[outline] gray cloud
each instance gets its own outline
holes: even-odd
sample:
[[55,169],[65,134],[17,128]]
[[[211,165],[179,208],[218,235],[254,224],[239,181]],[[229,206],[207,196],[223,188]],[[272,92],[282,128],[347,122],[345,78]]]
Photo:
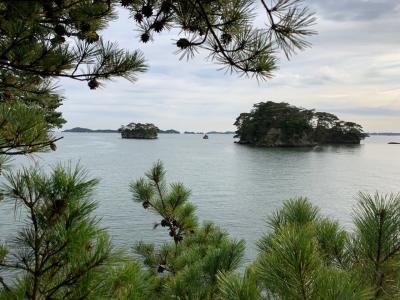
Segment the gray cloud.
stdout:
[[324,18],[336,20],[355,20],[359,21],[364,20],[371,21],[369,20],[379,19],[386,16],[395,14],[399,6],[398,0],[310,0],[308,3],[318,11]]

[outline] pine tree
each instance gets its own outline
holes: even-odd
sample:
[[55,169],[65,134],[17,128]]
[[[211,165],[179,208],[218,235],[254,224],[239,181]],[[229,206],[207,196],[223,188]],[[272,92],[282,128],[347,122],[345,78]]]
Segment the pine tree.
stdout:
[[135,248],[136,253],[142,256],[144,265],[152,274],[157,284],[155,297],[159,299],[215,299],[219,293],[219,285],[222,273],[229,273],[239,268],[244,252],[244,242],[230,239],[227,234],[212,223],[205,223],[199,227],[194,206],[188,200],[190,193],[181,183],[171,183],[168,187],[165,178],[165,171],[161,162],[157,162],[146,175],[146,178],[142,178],[132,183],[131,188],[134,200],[142,204],[143,208],[156,213],[162,219],[153,227],[165,229],[172,241],[166,242],[160,246],[139,242]]
[[336,222],[322,217],[317,209],[307,199],[301,198],[286,201],[282,208],[270,217],[268,223],[272,232],[264,236],[259,243],[259,255],[253,266],[256,271],[257,280],[260,284],[262,293],[277,299],[397,299],[399,295],[399,287],[400,243],[399,239],[400,225],[400,194],[382,195],[377,194],[373,195],[360,193],[357,206],[354,213],[354,222],[355,228],[352,233],[348,233]]
[[98,226],[98,219],[92,215],[96,207],[96,203],[91,199],[92,191],[98,180],[87,180],[84,171],[78,168],[66,167],[59,165],[53,169],[50,175],[46,175],[39,169],[24,169],[15,173],[10,173],[5,176],[8,182],[3,188],[5,201],[15,201],[15,205],[21,213],[26,215],[24,225],[11,243],[2,246],[0,264],[2,273],[13,270],[18,279],[11,285],[3,282],[4,288],[1,295],[1,299],[83,299],[95,294],[100,284],[100,274],[105,271],[107,264],[111,262],[112,252],[110,241],[105,231]]

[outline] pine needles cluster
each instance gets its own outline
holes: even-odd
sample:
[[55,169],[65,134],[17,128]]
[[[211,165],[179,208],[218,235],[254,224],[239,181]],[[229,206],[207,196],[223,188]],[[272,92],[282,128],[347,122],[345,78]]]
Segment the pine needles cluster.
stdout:
[[57,166],[49,176],[37,169],[24,169],[15,173],[10,173],[5,176],[8,183],[2,188],[4,196],[7,201],[13,201],[22,214],[26,214],[24,227],[18,233],[13,241],[7,245],[2,246],[1,271],[16,270],[18,275],[18,280],[11,286],[4,283],[2,299],[78,299],[84,295],[89,295],[94,287],[94,281],[109,260],[111,252],[111,245],[105,231],[97,228],[98,220],[92,214],[97,205],[89,198],[98,180],[87,180],[84,173],[78,168]]
[[269,218],[268,223],[272,231],[261,239],[258,245],[260,253],[253,266],[262,292],[273,298],[284,299],[395,299],[399,297],[399,267],[400,242],[399,238],[400,194],[385,195],[360,193],[358,197],[358,203],[354,211],[354,231],[350,232],[345,231],[337,222],[321,216],[318,209],[305,198],[292,199],[285,202],[282,208]]
[[[183,58],[192,58],[201,50],[205,51],[211,61],[215,62],[228,72],[234,72],[246,76],[253,76],[259,79],[269,79],[277,67],[277,55],[280,50],[289,58],[297,51],[305,48],[310,45],[304,38],[316,33],[311,29],[315,22],[315,16],[303,5],[302,0],[276,0],[272,1],[234,0],[183,0],[155,0],[149,1],[145,0],[133,1],[121,1],[122,5],[129,9],[133,18],[139,26],[140,38],[142,42],[146,43],[152,40],[156,34],[177,27],[180,31],[176,40],[177,53]],[[266,22],[263,27],[255,27],[254,24],[257,13],[260,3],[264,10]]]

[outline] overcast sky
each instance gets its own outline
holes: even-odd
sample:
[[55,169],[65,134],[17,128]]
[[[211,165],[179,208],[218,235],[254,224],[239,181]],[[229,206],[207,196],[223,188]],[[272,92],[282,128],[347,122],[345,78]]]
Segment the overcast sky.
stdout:
[[358,122],[368,131],[400,131],[400,6],[398,0],[305,0],[317,14],[318,23],[315,27],[319,34],[311,38],[312,48],[300,53],[289,61],[282,59],[274,78],[265,83],[218,71],[218,66],[206,61],[202,55],[191,61],[181,60],[173,52],[177,49],[172,43],[176,36],[167,34],[155,36],[155,42],[146,44],[139,43],[133,22],[128,17],[126,12],[122,12],[118,21],[112,23],[103,35],[106,40],[117,41],[121,47],[132,50],[141,49],[144,53],[150,68],[147,73],[141,75],[135,85],[123,79],[105,83],[105,87],[92,91],[83,83],[65,80],[60,83],[66,100],[61,109],[68,123],[63,127],[114,128],[130,122],[152,122],[162,129],[194,130],[198,131],[221,130],[234,130],[233,122],[240,113],[249,111],[254,103],[265,101],[284,101],[295,105],[333,113],[345,120]]

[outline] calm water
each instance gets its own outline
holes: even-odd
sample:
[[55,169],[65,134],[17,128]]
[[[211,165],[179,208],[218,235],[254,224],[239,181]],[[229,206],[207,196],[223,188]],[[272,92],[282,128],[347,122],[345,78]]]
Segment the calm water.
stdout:
[[[131,181],[141,176],[151,167],[152,163],[159,159],[163,161],[168,172],[168,180],[182,182],[193,191],[191,199],[197,206],[200,220],[212,220],[224,228],[235,238],[245,239],[247,243],[246,260],[254,257],[256,248],[254,243],[265,231],[265,218],[286,199],[297,196],[306,196],[322,209],[323,213],[337,219],[345,226],[350,226],[351,212],[358,191],[400,192],[400,145],[387,145],[387,141],[399,141],[400,137],[370,137],[361,146],[335,147],[325,147],[318,149],[260,149],[233,144],[232,136],[220,135],[211,135],[209,140],[203,140],[200,135],[161,135],[158,140],[123,140],[116,134],[65,133],[63,140],[58,143],[58,151],[51,153],[44,153],[29,160],[19,159],[13,163],[17,166],[23,163],[37,163],[47,167],[59,162],[79,162],[88,169],[91,176],[100,178],[101,182],[96,191],[96,197],[99,202],[98,216],[102,217],[102,223],[108,227],[115,245],[120,248],[129,249],[137,240],[161,241],[167,236],[167,232],[161,229],[152,230],[153,223],[158,220],[151,213],[144,211],[141,205],[132,201],[128,186]],[[14,215],[13,203],[1,203],[0,208],[0,229],[3,237],[10,236],[19,217]]]

